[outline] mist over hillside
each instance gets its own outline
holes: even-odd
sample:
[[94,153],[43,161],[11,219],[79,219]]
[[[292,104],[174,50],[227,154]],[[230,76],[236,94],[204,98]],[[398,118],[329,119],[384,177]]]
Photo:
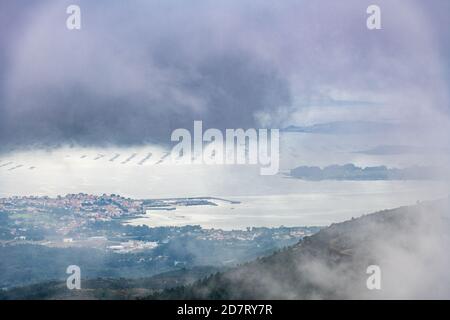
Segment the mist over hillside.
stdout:
[[[448,287],[450,260],[446,253],[450,244],[449,211],[449,199],[418,204],[414,206],[382,211],[338,224],[334,224],[312,236],[305,238],[296,245],[287,249],[232,270],[212,276],[191,286],[172,289],[148,298],[167,299],[352,299],[413,299],[450,298],[450,291]],[[369,276],[366,272],[369,265],[378,265],[381,269],[381,290],[369,290],[365,284]]]

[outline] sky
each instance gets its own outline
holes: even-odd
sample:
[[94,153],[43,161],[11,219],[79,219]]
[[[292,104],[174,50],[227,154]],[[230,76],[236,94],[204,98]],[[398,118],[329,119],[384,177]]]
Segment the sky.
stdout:
[[[309,182],[290,178],[284,173],[300,165],[321,166],[350,163],[360,166],[406,167],[416,165],[445,165],[448,171],[450,135],[450,0],[294,0],[272,1],[244,0],[127,0],[1,0],[0,5],[0,197],[20,195],[50,195],[84,192],[93,194],[114,193],[137,198],[208,196],[231,197],[243,202],[232,211],[220,206],[210,211],[185,212],[189,222],[207,227],[240,228],[257,224],[266,226],[293,225],[325,225],[367,213],[447,196],[450,190],[448,181],[339,181]],[[202,120],[204,128],[280,128],[338,122],[368,124],[355,134],[327,133],[281,134],[281,173],[275,176],[260,176],[258,168],[246,166],[179,166],[157,163],[167,150],[173,129],[192,129],[194,120]],[[399,290],[408,289],[414,294],[428,275],[435,284],[448,276],[447,237],[438,247],[440,221],[428,221],[432,228],[421,228],[394,243],[382,242],[376,250],[391,260],[396,273],[412,286],[394,286]],[[360,151],[374,150],[383,145],[416,146],[417,154],[369,154]],[[66,9],[71,3],[81,7],[81,30],[68,30]],[[381,30],[368,30],[366,8],[374,3],[381,8]],[[438,257],[444,260],[429,274],[429,261]],[[405,252],[404,242],[416,244],[416,251]],[[411,272],[404,273],[404,265],[419,267]],[[139,165],[151,151],[154,157]],[[394,291],[393,297],[405,296],[403,292]],[[319,279],[328,279],[316,268]],[[446,156],[432,150],[447,150]],[[133,161],[125,162],[134,154]]]
[[[402,137],[405,143],[419,139],[422,144],[445,144],[449,136],[449,101],[450,83],[448,17],[450,13],[450,3],[444,0],[420,1],[347,0],[338,2],[297,0],[267,3],[259,1],[193,1],[188,4],[182,1],[20,1],[2,1],[0,9],[0,143],[3,153],[18,148],[69,145],[92,146],[131,146],[149,143],[166,144],[170,142],[170,133],[177,128],[191,128],[194,120],[203,120],[205,127],[220,128],[282,127],[344,120],[392,122],[409,130]],[[81,7],[82,30],[67,30],[66,25],[66,7],[75,3]],[[381,7],[382,30],[368,30],[366,26],[366,7],[375,3]]]

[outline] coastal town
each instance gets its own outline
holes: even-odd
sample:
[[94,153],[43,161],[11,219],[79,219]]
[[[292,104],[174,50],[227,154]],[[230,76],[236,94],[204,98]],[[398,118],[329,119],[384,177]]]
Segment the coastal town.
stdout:
[[205,229],[198,226],[188,226],[180,227],[170,226],[153,228],[146,226],[130,226],[128,222],[149,212],[164,211],[172,212],[181,206],[216,206],[221,202],[226,202],[238,205],[238,202],[212,197],[152,199],[133,199],[114,194],[93,195],[82,193],[53,197],[40,197],[36,196],[0,198],[0,218],[2,222],[0,229],[0,245],[35,244],[59,248],[76,247],[90,247],[120,253],[138,252],[153,249],[162,243],[166,244],[175,239],[186,238],[197,241],[212,242],[221,242],[225,245],[240,243],[256,244],[260,242],[269,240],[273,242],[286,244],[316,232],[319,228],[297,227],[261,228],[252,227],[242,230]]

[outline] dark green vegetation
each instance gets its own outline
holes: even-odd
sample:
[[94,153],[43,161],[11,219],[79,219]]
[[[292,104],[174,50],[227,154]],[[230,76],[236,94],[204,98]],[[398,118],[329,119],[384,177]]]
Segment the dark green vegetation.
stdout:
[[[56,243],[58,247],[40,244],[35,244],[18,241],[0,245],[0,288],[18,286],[51,280],[59,280],[67,277],[65,272],[68,265],[79,265],[82,271],[82,277],[89,278],[103,277],[108,278],[117,278],[122,277],[129,278],[148,277],[159,273],[182,268],[191,268],[197,266],[231,266],[254,259],[259,256],[269,254],[278,248],[290,245],[298,241],[301,236],[286,236],[298,228],[256,228],[245,231],[226,232],[218,230],[214,231],[203,229],[197,226],[156,228],[123,226],[115,222],[109,222],[100,226],[98,222],[94,228],[85,231],[86,234],[103,234],[108,235],[108,240],[102,241],[88,240],[67,244]],[[159,244],[154,248],[133,251],[119,252],[108,249],[107,244],[119,243],[123,239],[146,243],[152,241]],[[122,238],[112,235],[121,229]],[[227,239],[216,238],[217,234]],[[249,239],[241,239],[244,235]]]
[[64,281],[51,281],[23,287],[19,287],[6,291],[0,291],[0,300],[11,300],[24,299],[29,300],[36,299],[40,300],[45,299],[133,299],[139,298],[167,288],[183,285],[187,285],[197,280],[217,271],[219,269],[212,267],[196,267],[190,270],[182,269],[164,273],[147,278],[129,279],[119,278],[115,279],[109,278],[100,278],[83,281],[81,290],[68,290]]

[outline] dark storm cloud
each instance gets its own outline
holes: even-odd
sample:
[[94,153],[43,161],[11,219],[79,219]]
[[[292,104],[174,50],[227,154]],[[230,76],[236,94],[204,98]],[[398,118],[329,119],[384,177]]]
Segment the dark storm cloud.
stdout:
[[255,126],[254,111],[269,110],[275,107],[289,107],[290,95],[287,80],[281,77],[273,66],[264,64],[231,43],[219,48],[210,42],[208,22],[200,23],[195,19],[195,9],[184,10],[181,4],[166,5],[162,2],[125,4],[121,2],[78,2],[82,9],[82,31],[68,31],[65,26],[67,4],[41,3],[33,5],[22,3],[22,10],[34,14],[16,28],[27,30],[12,39],[1,39],[11,53],[12,70],[7,71],[8,78],[3,85],[0,143],[8,145],[31,145],[69,143],[92,145],[113,143],[130,144],[149,142],[169,142],[171,130],[180,127],[192,127],[193,120],[203,120],[205,125],[218,128]]
[[[7,113],[5,120],[14,125],[13,139],[21,143],[38,143],[46,140],[50,142],[69,142],[85,144],[104,144],[108,143],[129,144],[145,142],[168,142],[172,130],[179,127],[191,128],[194,120],[204,120],[205,125],[218,128],[235,127],[246,127],[255,125],[253,114],[255,110],[269,109],[274,106],[285,105],[289,102],[289,93],[284,80],[277,78],[275,73],[257,66],[252,66],[252,62],[242,57],[212,57],[198,68],[200,79],[191,79],[187,82],[178,83],[177,88],[180,92],[161,92],[161,96],[154,97],[137,92],[130,95],[102,94],[91,91],[89,87],[74,83],[67,84],[62,88],[45,88],[31,94],[32,100],[28,95],[17,97],[18,105],[24,109]],[[175,72],[183,75],[186,70],[181,67]],[[203,106],[196,110],[194,103],[198,103]],[[227,71],[234,68],[239,71],[231,73]],[[198,97],[202,98],[198,101],[190,101]],[[42,104],[42,108],[36,106],[36,102]]]
[[[429,86],[430,102],[445,101],[446,97],[442,94],[435,76],[440,65],[435,63],[434,42],[427,39],[429,19],[417,15],[415,1],[409,1],[410,8],[383,1],[387,25],[392,30],[371,35],[365,27],[367,1],[349,0],[339,5],[324,1],[288,1],[270,4],[257,1],[199,1],[187,3],[180,1],[118,1],[12,1],[1,4],[2,19],[9,25],[0,31],[0,72],[0,145],[16,146],[75,143],[84,145],[115,144],[129,145],[147,142],[168,143],[172,129],[182,127],[191,128],[194,120],[203,120],[206,127],[227,128],[266,126],[277,126],[286,121],[294,108],[292,95],[309,98],[320,93],[321,86],[356,91],[395,91],[416,92],[422,81]],[[82,31],[70,31],[65,28],[66,8],[71,3],[80,4],[82,12]],[[404,38],[404,33],[412,28],[417,44]],[[420,80],[410,78],[412,73],[421,74]]]

